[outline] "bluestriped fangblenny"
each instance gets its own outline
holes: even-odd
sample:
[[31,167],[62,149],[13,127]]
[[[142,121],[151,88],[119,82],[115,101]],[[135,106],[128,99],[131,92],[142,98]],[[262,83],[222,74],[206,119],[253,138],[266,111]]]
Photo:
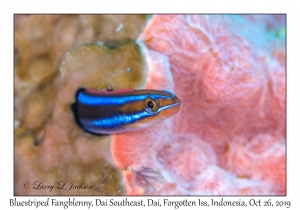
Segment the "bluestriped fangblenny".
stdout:
[[98,91],[90,89],[81,89],[77,92],[76,101],[73,105],[74,114],[76,115],[77,121],[86,131],[96,134],[112,134],[141,129],[157,122],[161,120],[172,116],[179,111],[181,102],[175,94],[165,90],[141,90],[127,89],[112,91]]

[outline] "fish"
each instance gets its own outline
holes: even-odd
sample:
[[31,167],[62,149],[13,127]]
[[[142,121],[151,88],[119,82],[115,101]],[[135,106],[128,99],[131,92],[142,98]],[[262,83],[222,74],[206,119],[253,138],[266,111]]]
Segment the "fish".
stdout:
[[156,90],[146,89],[136,90],[131,88],[111,91],[100,91],[86,88],[82,88],[77,91],[76,98],[76,102],[71,105],[78,125],[88,132],[97,135],[122,133],[124,132],[138,130],[145,128],[174,115],[180,110],[181,101],[176,95],[169,91],[165,90]]

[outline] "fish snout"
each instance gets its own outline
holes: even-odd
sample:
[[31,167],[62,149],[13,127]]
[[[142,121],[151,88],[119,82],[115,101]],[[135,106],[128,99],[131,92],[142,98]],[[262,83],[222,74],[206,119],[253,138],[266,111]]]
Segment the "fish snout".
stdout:
[[170,117],[174,115],[178,112],[179,112],[181,103],[182,103],[180,99],[175,95],[174,96],[173,94],[172,99],[168,99],[167,103],[165,102],[161,108],[161,114],[162,114],[164,118],[166,118]]
[[175,95],[173,98],[173,100],[176,104],[180,105],[182,103],[180,99]]

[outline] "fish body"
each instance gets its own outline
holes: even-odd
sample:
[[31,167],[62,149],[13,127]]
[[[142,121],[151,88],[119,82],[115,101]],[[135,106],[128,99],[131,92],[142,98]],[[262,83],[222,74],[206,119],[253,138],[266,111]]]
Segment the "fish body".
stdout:
[[141,129],[149,126],[157,122],[174,115],[179,111],[181,102],[176,95],[168,91],[162,90],[140,90],[128,89],[112,91],[98,91],[90,89],[80,89],[77,93],[76,97],[75,108],[75,115],[77,115],[77,121],[86,131],[96,134],[112,134]]

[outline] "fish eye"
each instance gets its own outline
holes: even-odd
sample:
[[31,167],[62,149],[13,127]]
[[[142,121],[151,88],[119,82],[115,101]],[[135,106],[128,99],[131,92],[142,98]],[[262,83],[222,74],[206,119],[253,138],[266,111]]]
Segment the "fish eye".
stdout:
[[146,110],[147,111],[152,114],[156,113],[157,112],[159,107],[159,103],[158,100],[157,100],[153,98],[146,98],[145,102],[145,106]]
[[154,107],[154,105],[152,101],[148,101],[147,103],[147,107],[151,109],[155,108]]

